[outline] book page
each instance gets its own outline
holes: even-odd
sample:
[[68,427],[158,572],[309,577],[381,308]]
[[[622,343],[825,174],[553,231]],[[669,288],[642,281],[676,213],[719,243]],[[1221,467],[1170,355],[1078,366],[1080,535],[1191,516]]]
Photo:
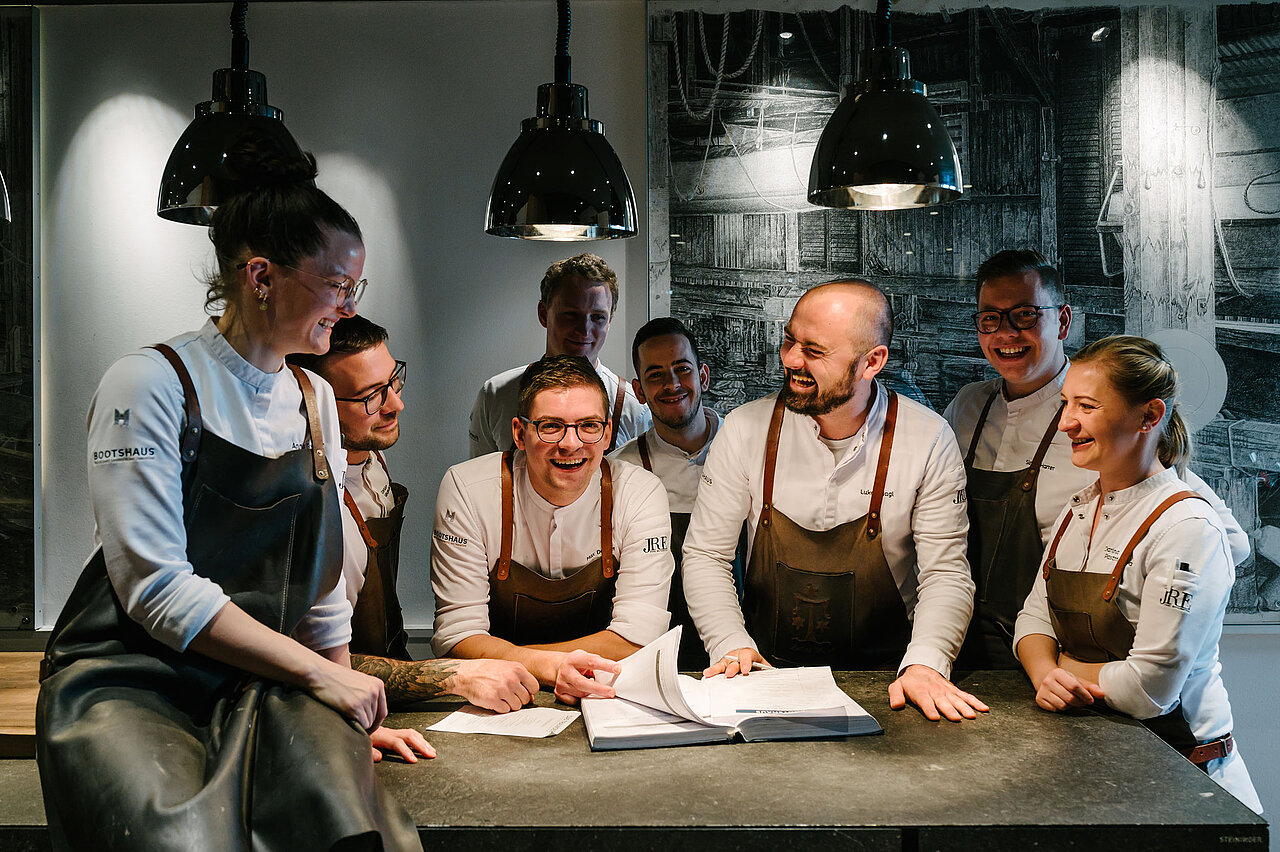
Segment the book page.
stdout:
[[[690,707],[681,689],[681,677],[678,673],[677,660],[682,626],[677,626],[619,663],[622,669],[611,681],[618,697],[692,721],[706,724],[704,718]],[[605,680],[609,673],[599,673],[601,680]]]
[[805,715],[828,716],[849,712],[849,706],[858,707],[835,683],[829,667],[805,667],[786,669],[770,669],[732,678],[721,675],[701,681],[708,694],[710,720],[715,723],[731,725],[743,717],[762,715]]

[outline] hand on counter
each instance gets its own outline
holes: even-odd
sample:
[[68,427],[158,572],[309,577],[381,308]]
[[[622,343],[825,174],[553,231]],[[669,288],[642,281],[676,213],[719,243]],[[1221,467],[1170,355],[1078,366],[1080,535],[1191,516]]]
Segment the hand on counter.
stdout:
[[925,717],[932,721],[938,721],[944,716],[950,721],[959,722],[963,719],[975,719],[978,711],[987,712],[989,707],[973,695],[960,689],[934,669],[923,665],[910,665],[889,687],[890,708],[901,711],[909,702],[919,707]]
[[476,706],[502,713],[516,710],[532,701],[540,687],[537,680],[524,665],[514,661],[490,659],[456,661],[456,667],[446,682],[448,691],[465,699]]
[[391,729],[380,726],[370,733],[373,762],[380,762],[385,752],[393,752],[408,763],[417,763],[415,752],[426,758],[436,758],[436,750],[416,729]]
[[565,704],[576,705],[582,697],[593,696],[608,698],[614,697],[615,693],[612,687],[593,679],[591,675],[596,671],[616,673],[620,671],[618,663],[582,650],[575,650],[567,653],[554,652],[562,658],[557,667],[553,690],[556,698]]
[[1037,687],[1036,698],[1037,705],[1046,710],[1057,712],[1070,708],[1083,707],[1105,698],[1105,694],[1099,685],[1076,675],[1062,668],[1054,668],[1045,675]]
[[738,674],[747,675],[755,668],[768,668],[772,667],[756,649],[749,647],[744,647],[731,652],[704,670],[703,677],[709,677],[724,673],[728,679]]

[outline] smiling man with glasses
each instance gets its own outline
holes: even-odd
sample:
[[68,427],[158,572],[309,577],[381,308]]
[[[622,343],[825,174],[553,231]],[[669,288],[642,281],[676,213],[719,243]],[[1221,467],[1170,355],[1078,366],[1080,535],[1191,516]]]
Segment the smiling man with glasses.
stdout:
[[352,667],[385,681],[388,701],[394,705],[433,699],[446,694],[458,695],[477,705],[502,712],[519,708],[530,700],[539,687],[530,673],[519,664],[501,661],[411,660],[397,591],[399,542],[407,489],[392,481],[383,452],[398,442],[407,366],[389,353],[386,330],[362,316],[342,318],[332,329],[329,351],[324,356],[290,356],[290,360],[315,372],[333,386],[347,464],[343,485],[343,569],[348,597],[354,609],[350,647]]
[[[978,268],[976,289],[977,309],[972,318],[981,350],[1000,378],[965,385],[944,412],[965,455],[970,526],[968,558],[977,588],[974,615],[957,667],[979,669],[1020,668],[1010,648],[1015,620],[1033,584],[1047,538],[1070,497],[1096,479],[1096,474],[1072,465],[1070,439],[1057,429],[1061,407],[1061,391],[1069,362],[1064,348],[1073,317],[1057,270],[1046,256],[1035,250],[1006,250],[993,255]],[[1201,480],[1188,470],[1187,483],[1213,503],[1226,525],[1236,564],[1249,555],[1249,541],[1221,499]]]
[[612,696],[612,689],[589,678],[593,670],[617,671],[617,662],[662,634],[668,624],[667,599],[673,569],[667,497],[660,479],[636,465],[603,459],[613,428],[605,386],[590,361],[581,356],[555,355],[533,362],[521,375],[517,412],[508,425],[516,449],[485,455],[452,467],[443,478],[436,505],[431,562],[436,611],[433,645],[438,654],[461,658],[496,658],[520,662],[561,700],[572,703],[587,695]]

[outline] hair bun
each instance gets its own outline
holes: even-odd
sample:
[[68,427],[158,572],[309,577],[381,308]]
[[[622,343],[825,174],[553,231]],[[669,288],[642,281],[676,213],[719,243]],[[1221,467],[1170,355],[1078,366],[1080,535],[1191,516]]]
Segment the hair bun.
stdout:
[[299,150],[278,137],[259,133],[245,135],[229,146],[223,160],[223,165],[228,175],[245,191],[285,185],[312,183],[317,175],[316,161],[313,155]]

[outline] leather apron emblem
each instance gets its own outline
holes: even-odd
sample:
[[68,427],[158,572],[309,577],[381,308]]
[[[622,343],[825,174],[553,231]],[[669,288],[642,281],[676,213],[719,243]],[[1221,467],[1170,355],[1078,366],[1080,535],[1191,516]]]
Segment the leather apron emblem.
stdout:
[[911,632],[906,610],[879,540],[882,529],[881,509],[895,429],[898,402],[896,394],[888,390],[888,404],[868,514],[821,532],[801,527],[773,506],[773,485],[785,409],[780,397],[775,405],[766,443],[762,508],[747,569],[744,613],[749,631],[766,657],[779,664],[824,665],[845,669],[894,668],[904,652]]
[[503,529],[500,555],[490,571],[489,634],[518,645],[545,644],[569,640],[606,629],[611,621],[616,581],[616,569],[612,549],[612,480],[608,459],[601,460],[601,555],[559,579],[549,578],[511,559],[515,525],[514,508],[513,453],[507,450],[502,457],[502,497]]

